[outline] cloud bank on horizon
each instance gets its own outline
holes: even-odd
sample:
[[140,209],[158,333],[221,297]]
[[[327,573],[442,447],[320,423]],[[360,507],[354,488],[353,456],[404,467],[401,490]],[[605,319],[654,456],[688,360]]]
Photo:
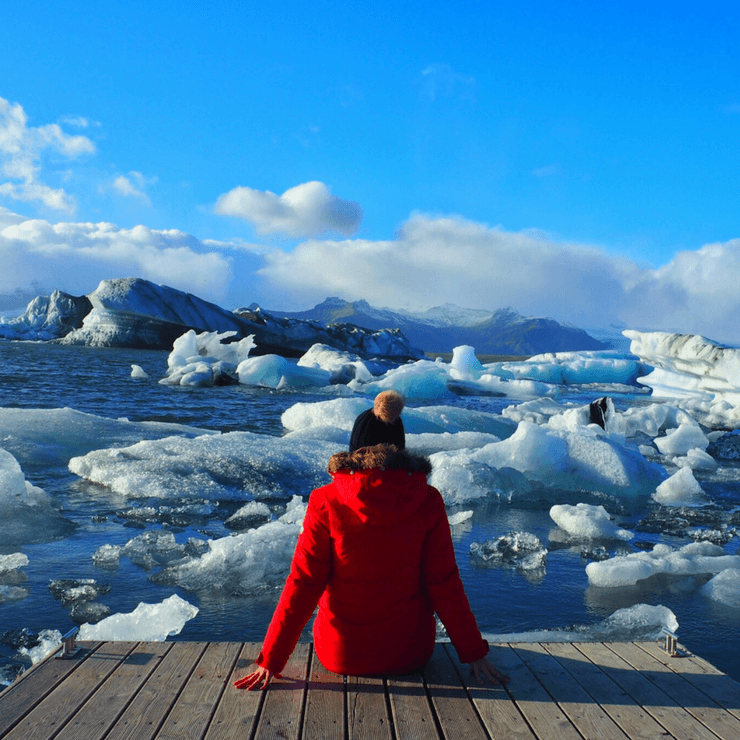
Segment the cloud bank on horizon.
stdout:
[[[280,195],[242,185],[217,196],[210,211],[218,217],[235,217],[249,223],[259,236],[293,239],[293,243],[276,241],[253,244],[238,239],[201,239],[179,230],[74,221],[75,195],[46,181],[58,172],[44,159],[50,152],[67,163],[97,153],[92,139],[66,133],[59,124],[30,127],[22,107],[0,98],[0,198],[64,214],[71,220],[58,221],[52,216],[30,218],[0,204],[0,293],[10,293],[35,281],[44,290],[62,289],[74,294],[90,293],[103,278],[137,276],[191,292],[222,305],[259,301],[268,308],[291,310],[308,307],[333,294],[348,300],[365,299],[375,306],[418,309],[446,303],[491,310],[509,305],[525,315],[546,316],[588,328],[603,328],[615,323],[634,328],[699,333],[721,341],[740,341],[736,317],[740,306],[740,238],[676,253],[668,263],[655,269],[597,246],[553,240],[536,231],[512,232],[455,215],[410,214],[392,239],[371,239],[358,236],[364,213],[359,203],[334,194],[324,182],[310,181],[293,186]],[[145,189],[157,180],[134,171],[101,179],[98,188],[151,207],[151,200]],[[86,121],[69,119],[63,124],[86,127]]]

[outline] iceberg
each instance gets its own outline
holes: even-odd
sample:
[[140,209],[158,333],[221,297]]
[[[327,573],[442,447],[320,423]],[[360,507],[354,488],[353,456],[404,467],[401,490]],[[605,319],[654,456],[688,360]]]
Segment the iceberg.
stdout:
[[708,542],[694,542],[675,550],[668,545],[658,544],[649,552],[640,552],[615,557],[605,561],[588,563],[586,571],[590,585],[609,588],[630,586],[656,575],[663,575],[677,577],[717,574],[727,569],[740,569],[740,556],[726,554],[723,548]]
[[80,627],[78,637],[79,641],[125,641],[162,642],[169,636],[179,634],[187,622],[197,616],[199,609],[175,594],[158,604],[148,604],[141,602],[134,611],[127,614],[114,614],[93,625],[86,623]]
[[57,290],[49,296],[38,296],[29,303],[24,313],[19,316],[7,319],[0,316],[0,337],[19,340],[51,340],[59,338],[82,326],[84,317],[90,312],[92,305],[87,296],[75,297]]
[[680,399],[681,405],[690,410],[710,427],[732,429],[740,427],[740,349],[727,347],[699,335],[672,334],[663,332],[643,332],[627,330],[623,333],[631,340],[631,352],[655,369],[637,382],[652,388],[652,396]]
[[[51,497],[42,490],[26,480],[18,462],[8,451],[0,448],[0,546],[4,546],[45,542],[67,536],[73,531],[74,525],[60,514]],[[20,563],[20,559],[16,558],[9,562]]]
[[[263,352],[296,357],[318,342],[367,357],[387,357],[402,361],[423,357],[423,351],[412,347],[399,329],[370,330],[350,325],[323,326],[317,322],[274,317],[264,311],[240,308],[232,312],[191,294],[139,278],[119,278],[103,281],[89,296],[71,300],[86,301],[91,308],[86,314],[78,326],[55,324],[55,337],[66,344],[94,346],[169,349],[177,338],[188,331],[225,333],[233,332],[239,337],[253,336]],[[47,339],[51,337],[41,333],[40,320],[35,319],[36,311],[31,318],[16,322],[19,327],[33,324],[32,329],[19,338]]]
[[215,434],[213,431],[181,424],[161,422],[132,422],[125,419],[112,419],[82,412],[70,408],[44,409],[0,408],[0,439],[4,448],[15,456],[26,469],[43,468],[60,463],[66,465],[71,458],[107,446],[123,446],[143,440],[179,435],[190,437]]
[[176,437],[144,441],[127,447],[96,450],[70,460],[68,469],[82,478],[108,487],[119,495],[132,498],[193,499],[249,501],[254,498],[289,498],[295,494],[306,495],[313,489],[328,482],[327,464],[332,453],[337,452],[336,445],[318,440],[298,440],[267,436],[251,432],[230,432],[216,435],[205,435],[191,439]]
[[294,496],[288,504],[285,513],[276,520],[237,535],[208,541],[208,550],[199,557],[161,571],[152,579],[159,583],[178,586],[194,592],[218,592],[233,595],[242,595],[282,586],[288,573],[307,505],[300,496]]
[[574,537],[585,539],[629,540],[635,537],[633,533],[617,526],[603,506],[579,503],[574,506],[566,504],[553,505],[550,510],[550,516],[557,525]]

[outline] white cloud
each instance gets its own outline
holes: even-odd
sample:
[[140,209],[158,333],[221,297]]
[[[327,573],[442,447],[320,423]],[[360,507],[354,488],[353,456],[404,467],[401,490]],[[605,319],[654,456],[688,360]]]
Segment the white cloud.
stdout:
[[669,263],[656,270],[645,271],[638,282],[626,287],[627,302],[624,314],[625,320],[635,325],[646,325],[671,331],[702,334],[710,338],[729,341],[740,341],[740,326],[737,318],[740,312],[740,238],[722,243],[707,244],[696,251],[679,251]]
[[296,238],[306,238],[328,233],[338,233],[347,237],[358,230],[363,216],[362,208],[355,201],[348,201],[331,194],[329,188],[321,182],[312,181],[289,189],[279,196],[269,191],[262,191],[240,186],[220,196],[217,201],[214,210],[219,215],[235,216],[249,221],[259,234],[282,234]]
[[156,178],[145,178],[141,172],[131,171],[128,176],[120,175],[113,180],[110,189],[122,196],[139,200],[147,205],[151,206],[151,200],[143,189],[156,180]]
[[64,189],[51,187],[41,180],[41,157],[47,152],[71,159],[95,152],[95,146],[91,140],[81,135],[73,136],[65,133],[58,124],[50,124],[38,127],[28,127],[26,114],[21,106],[0,98],[0,195],[21,201],[39,201],[49,208],[68,212],[74,210],[74,201]]
[[42,219],[25,220],[9,218],[13,215],[6,211],[0,220],[0,263],[3,267],[0,283],[0,292],[9,292],[33,278],[46,290],[63,289],[75,294],[89,293],[103,279],[116,277],[137,276],[194,293],[206,299],[219,302],[225,295],[232,277],[231,260],[193,237],[177,230],[156,230],[143,226],[123,229],[109,223],[79,223],[63,222],[54,224]]
[[291,294],[305,305],[335,294],[350,301],[362,298],[377,306],[420,308],[450,302],[466,307],[492,309],[510,305],[525,315],[548,316],[584,327],[601,327],[620,321],[636,328],[659,329],[702,334],[721,341],[740,341],[740,329],[736,318],[740,309],[740,239],[678,254],[669,264],[654,271],[594,247],[556,243],[539,234],[513,233],[464,220],[417,215],[410,217],[395,240],[310,240],[299,244],[293,252],[274,251],[266,256],[266,266],[259,271],[274,287]]

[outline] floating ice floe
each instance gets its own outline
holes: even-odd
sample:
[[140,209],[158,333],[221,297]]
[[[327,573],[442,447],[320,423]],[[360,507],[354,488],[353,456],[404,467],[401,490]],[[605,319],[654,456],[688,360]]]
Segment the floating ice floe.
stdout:
[[696,480],[690,467],[682,467],[674,474],[657,486],[653,499],[659,503],[668,506],[703,506],[709,502],[701,486]]
[[586,567],[586,572],[590,585],[610,588],[634,585],[651,577],[660,574],[677,577],[716,574],[729,568],[740,569],[740,556],[726,554],[722,547],[706,542],[694,542],[675,550],[667,545],[662,544],[656,545],[651,552],[640,552],[615,557],[605,561],[589,563]]
[[137,379],[148,379],[149,375],[140,365],[136,364],[131,365],[132,368],[131,377]]
[[483,371],[508,380],[527,380],[556,385],[607,384],[634,385],[638,378],[648,372],[649,368],[633,355],[610,351],[578,351],[540,354],[520,362],[503,362],[486,364]]
[[546,562],[547,550],[536,536],[530,533],[522,532],[516,532],[480,543],[474,541],[470,545],[470,553],[475,559],[487,564],[499,565],[503,564],[512,565],[523,570],[532,570],[544,568]]
[[174,340],[173,348],[168,357],[168,372],[159,382],[166,385],[207,386],[233,384],[237,382],[237,365],[248,358],[250,350],[256,346],[252,335],[230,343],[224,342],[238,335],[236,331],[216,332],[204,332],[197,334],[193,329]]
[[0,555],[0,575],[6,574],[20,569],[27,566],[29,561],[27,556],[22,553],[14,553],[7,555]]
[[701,589],[701,593],[706,596],[727,606],[736,608],[740,608],[740,570],[735,568],[728,568],[715,576],[706,583]]
[[629,540],[634,537],[634,533],[618,527],[603,506],[580,503],[574,505],[563,504],[555,505],[550,509],[550,516],[557,525],[574,537],[588,539],[608,539]]
[[20,655],[25,657],[31,660],[32,664],[38,663],[59,648],[62,642],[62,636],[61,631],[46,629],[39,632],[38,644],[32,648],[21,647],[18,651]]
[[179,634],[187,622],[195,617],[199,609],[175,594],[158,604],[140,603],[132,613],[120,613],[112,615],[93,625],[84,623],[80,628],[78,636],[79,641],[123,641],[162,642],[169,636]]
[[198,557],[181,564],[166,568],[151,578],[159,583],[178,586],[194,592],[219,592],[231,595],[242,595],[281,585],[287,576],[300,529],[307,506],[300,496],[294,496],[284,514],[276,520],[240,534],[208,541],[208,550]]
[[640,452],[615,436],[606,434],[594,425],[573,428],[573,430],[555,429],[522,421],[513,435],[502,441],[489,444],[479,449],[437,453],[431,456],[433,467],[432,484],[439,488],[448,504],[488,496],[497,473],[506,467],[518,471],[531,483],[541,487],[562,490],[599,492],[629,500],[647,497],[666,476],[664,468],[646,460]]
[[27,470],[62,463],[66,465],[71,458],[104,447],[123,446],[144,440],[178,435],[192,437],[215,432],[181,424],[158,422],[132,422],[125,419],[112,419],[82,412],[69,408],[49,409],[0,408],[0,445],[15,456]]
[[70,460],[69,469],[81,477],[110,488],[117,493],[126,497],[173,499],[248,500],[255,498],[288,498],[294,494],[307,494],[314,488],[329,482],[327,467],[330,455],[337,451],[336,445],[318,440],[297,440],[267,436],[250,432],[231,432],[188,439],[177,437],[142,442],[122,449],[98,450]]
[[658,639],[666,628],[674,633],[678,630],[679,624],[674,613],[667,607],[660,605],[637,604],[631,607],[619,609],[601,622],[589,625],[579,625],[566,629],[552,629],[503,634],[484,634],[485,639],[492,643],[521,642],[603,642],[652,641]]
[[68,535],[74,528],[71,522],[60,514],[51,497],[42,490],[26,480],[19,464],[12,454],[0,447],[0,543],[4,546],[44,542]]
[[461,511],[454,514],[448,515],[448,522],[451,527],[460,525],[470,520],[473,516],[473,511]]
[[341,351],[323,344],[314,344],[298,361],[297,366],[312,369],[319,369],[328,374],[328,382],[334,384],[347,384],[351,381],[367,382],[372,380],[373,376],[382,375],[387,368],[375,362],[364,360],[357,355]]

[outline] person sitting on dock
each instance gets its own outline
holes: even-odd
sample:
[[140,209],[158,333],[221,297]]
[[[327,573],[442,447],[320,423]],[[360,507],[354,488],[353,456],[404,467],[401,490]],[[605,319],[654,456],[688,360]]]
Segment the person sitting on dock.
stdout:
[[349,444],[349,451],[353,452],[362,447],[380,444],[392,444],[401,449],[405,449],[405,432],[401,414],[405,403],[402,395],[394,390],[388,390],[380,393],[375,397],[373,407],[359,414],[354,423]]
[[488,661],[489,644],[482,638],[460,579],[444,502],[438,490],[426,482],[432,466],[427,458],[390,445],[378,445],[332,455],[329,465],[332,483],[312,491],[291,565],[291,569],[252,673],[235,682],[236,688],[266,688],[274,675],[279,677],[317,605],[319,610],[313,627],[315,653],[325,668],[338,674],[372,676],[409,673],[422,668],[432,655],[436,634],[435,612],[440,617],[462,663],[469,663],[479,683],[486,677],[495,684],[509,680]]

